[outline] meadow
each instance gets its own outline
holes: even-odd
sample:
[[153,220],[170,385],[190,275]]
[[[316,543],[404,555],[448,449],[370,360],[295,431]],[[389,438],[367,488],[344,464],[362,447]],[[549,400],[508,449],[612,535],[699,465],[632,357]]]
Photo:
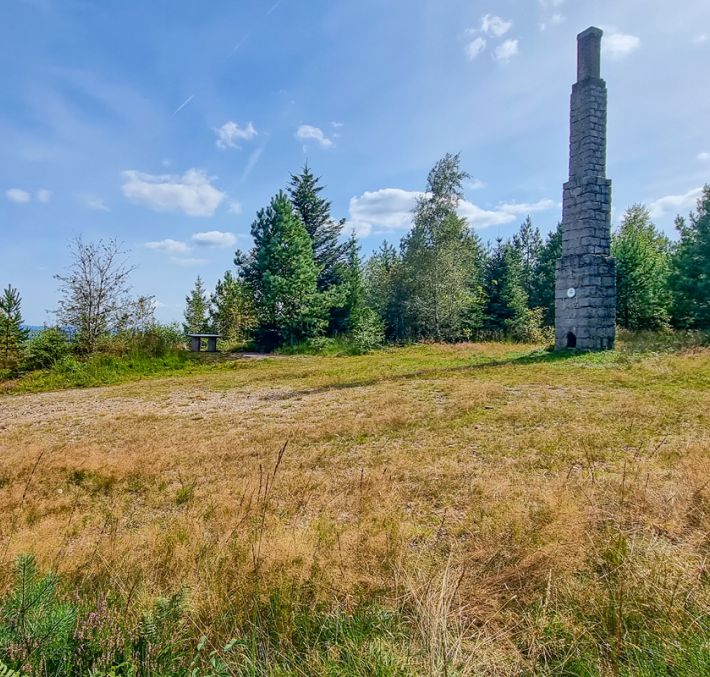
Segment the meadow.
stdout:
[[[27,674],[172,675],[698,675],[710,672],[710,348],[630,343],[606,354],[550,353],[537,344],[470,343],[392,348],[361,356],[280,356],[234,359],[158,371],[134,381],[121,372],[116,385],[60,391],[45,373],[6,388],[0,399],[0,567],[2,664]],[[105,375],[88,385],[111,382]]]

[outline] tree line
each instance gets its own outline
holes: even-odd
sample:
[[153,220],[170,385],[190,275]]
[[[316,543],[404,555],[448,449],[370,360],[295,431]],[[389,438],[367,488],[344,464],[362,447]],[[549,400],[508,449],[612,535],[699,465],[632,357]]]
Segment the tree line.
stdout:
[[[234,269],[226,272],[210,295],[199,277],[186,302],[184,330],[190,332],[217,331],[232,342],[251,341],[265,350],[323,336],[348,337],[356,348],[368,349],[387,341],[456,341],[485,338],[540,341],[547,339],[554,324],[555,267],[562,250],[561,225],[544,237],[528,215],[513,238],[486,245],[458,212],[467,173],[461,169],[460,156],[447,154],[430,170],[425,191],[417,200],[411,229],[396,246],[386,242],[365,261],[354,233],[344,240],[345,219],[334,220],[320,180],[307,166],[258,213],[250,229],[255,244],[249,252],[235,252]],[[612,254],[617,260],[618,324],[632,330],[672,328],[710,329],[710,186],[705,186],[694,213],[676,220],[679,240],[674,242],[657,229],[647,208],[639,204],[630,206],[612,237]]]
[[[468,174],[461,169],[460,156],[447,154],[433,166],[413,212],[412,226],[396,247],[386,241],[365,260],[355,233],[344,238],[345,219],[334,219],[320,179],[306,166],[259,212],[251,226],[252,250],[235,252],[233,269],[227,270],[210,293],[199,276],[185,303],[183,332],[218,332],[230,344],[252,344],[266,351],[326,337],[345,341],[351,350],[363,353],[386,342],[425,341],[458,341],[476,339],[548,340],[554,321],[555,265],[562,252],[560,224],[545,237],[528,216],[511,239],[485,243],[458,212]],[[71,243],[72,265],[58,276],[60,299],[55,325],[30,338],[22,320],[20,292],[9,284],[0,297],[0,369],[43,368],[63,354],[132,349],[157,352],[182,341],[178,329],[157,325],[154,297],[131,297],[129,279],[133,268],[117,240],[88,243],[78,239]],[[612,254],[617,260],[617,323],[631,330],[672,328],[710,330],[710,185],[704,186],[695,211],[676,218],[677,242],[658,231],[647,208],[639,204],[630,206],[612,237]]]

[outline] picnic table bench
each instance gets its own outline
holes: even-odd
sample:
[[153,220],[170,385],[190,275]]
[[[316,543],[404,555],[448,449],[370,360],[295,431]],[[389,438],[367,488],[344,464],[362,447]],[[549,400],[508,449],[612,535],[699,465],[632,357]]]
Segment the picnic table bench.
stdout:
[[217,339],[222,337],[220,334],[194,333],[189,333],[185,335],[190,339],[190,350],[194,352],[201,352],[201,347],[202,339],[207,339],[207,352],[217,352]]

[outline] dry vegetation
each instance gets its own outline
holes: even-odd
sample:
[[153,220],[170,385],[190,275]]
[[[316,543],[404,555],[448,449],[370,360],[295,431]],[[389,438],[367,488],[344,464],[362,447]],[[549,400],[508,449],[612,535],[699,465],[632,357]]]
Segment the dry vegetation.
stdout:
[[[36,552],[40,569],[57,569],[68,587],[96,603],[107,598],[124,619],[136,618],[155,596],[187,589],[189,610],[175,629],[182,651],[206,635],[210,651],[251,632],[252,641],[224,663],[224,674],[699,674],[710,667],[708,640],[710,604],[710,350],[555,356],[525,346],[466,344],[395,349],[364,357],[288,357],[230,362],[218,370],[89,390],[0,397],[0,542],[5,588],[9,585],[9,565],[19,553]],[[312,619],[318,630],[298,631],[300,613]],[[341,634],[327,623],[342,618]]]

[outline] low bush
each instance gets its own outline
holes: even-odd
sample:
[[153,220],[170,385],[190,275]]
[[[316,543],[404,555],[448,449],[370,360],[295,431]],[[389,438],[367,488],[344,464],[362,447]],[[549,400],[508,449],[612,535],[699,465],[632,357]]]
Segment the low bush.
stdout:
[[64,331],[58,328],[44,328],[33,335],[25,344],[24,355],[21,367],[22,371],[29,371],[50,368],[70,354],[71,348],[67,335]]

